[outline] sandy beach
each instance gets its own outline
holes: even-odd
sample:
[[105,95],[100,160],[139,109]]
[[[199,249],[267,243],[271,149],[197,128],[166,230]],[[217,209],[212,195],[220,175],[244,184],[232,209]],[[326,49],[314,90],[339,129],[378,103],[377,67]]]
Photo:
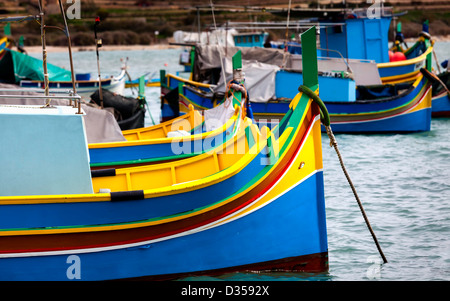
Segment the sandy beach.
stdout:
[[[181,46],[166,44],[155,44],[151,45],[104,45],[99,49],[102,51],[132,50],[150,50],[171,49],[178,48]],[[95,46],[93,45],[91,46],[72,46],[72,52],[87,51],[95,51]],[[61,46],[46,46],[47,52],[60,52],[67,51],[67,47]],[[42,52],[42,46],[26,46],[26,52],[31,53]],[[450,36],[433,36],[433,40],[438,42],[445,41],[450,41]],[[406,42],[412,42],[417,39],[411,38],[406,40]]]
[[[180,46],[171,45],[167,44],[156,44],[152,45],[104,45],[99,49],[102,51],[107,51],[128,50],[157,50],[164,49],[179,48]],[[72,46],[72,52],[87,51],[95,51],[95,46]],[[67,47],[61,46],[46,46],[47,52],[62,52],[67,51]],[[42,52],[42,46],[28,46],[25,48],[28,53]]]

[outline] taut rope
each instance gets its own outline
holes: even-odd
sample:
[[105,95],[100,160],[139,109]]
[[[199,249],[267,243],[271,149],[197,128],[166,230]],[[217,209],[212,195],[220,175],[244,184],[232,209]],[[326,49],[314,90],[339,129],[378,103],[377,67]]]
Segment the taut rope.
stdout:
[[342,169],[345,175],[355,197],[367,226],[373,238],[379,252],[382,258],[384,263],[387,263],[387,259],[383,253],[375,234],[365,213],[364,209],[354,186],[346,169],[341,155],[339,151],[336,139],[332,131],[330,124],[330,119],[328,113],[324,104],[322,100],[310,89],[303,85],[299,87],[299,90],[307,95],[315,101],[319,106],[321,110],[321,120],[324,125],[326,129],[327,134],[330,139],[330,147],[334,147],[338,157]]

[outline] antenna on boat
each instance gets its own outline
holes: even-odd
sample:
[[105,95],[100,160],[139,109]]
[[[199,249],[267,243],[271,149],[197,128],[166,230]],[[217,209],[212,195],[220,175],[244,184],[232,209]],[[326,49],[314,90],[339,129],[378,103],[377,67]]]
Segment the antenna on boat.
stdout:
[[100,63],[99,62],[99,54],[98,47],[99,49],[102,45],[102,40],[97,38],[97,26],[98,26],[100,22],[100,18],[98,15],[95,20],[94,29],[95,39],[96,49],[97,63],[98,71],[99,91],[99,96],[102,110],[103,108],[103,97],[101,83]]
[[[40,24],[41,34],[41,38],[43,57],[43,62],[44,80],[44,84],[45,96],[49,96],[49,79],[47,65],[47,53],[46,49],[45,30],[45,25],[44,8],[42,0],[38,1],[39,8]],[[50,98],[46,98],[46,102],[45,107],[50,107],[50,103],[51,99]]]
[[[226,82],[226,78],[225,71],[224,67],[221,53],[220,49],[220,45],[218,37],[216,37],[216,41],[218,46],[218,50],[220,61],[223,79],[224,81],[224,85]],[[214,8],[212,0],[210,0],[211,12],[212,12],[213,22],[216,33],[217,35],[217,28],[214,11]],[[227,40],[227,37],[226,38]]]
[[[71,79],[73,88],[73,92],[76,96],[77,93],[76,86],[74,69],[73,64],[72,51],[71,44],[71,40],[69,31],[66,17],[61,0],[58,0],[62,17],[63,17],[64,24],[64,28],[63,32],[64,32],[67,38],[68,42],[68,47],[69,57],[71,72]],[[79,110],[78,113],[81,113],[81,102],[79,102],[78,107]],[[70,100],[70,105],[72,105],[72,100]]]
[[289,24],[290,18],[291,4],[291,0],[289,0],[288,10],[287,15],[286,29],[285,38],[285,47],[283,57],[282,69],[283,68],[285,67],[286,60],[286,56],[288,49],[288,40]]
[[[387,263],[387,260],[382,251],[374,232],[366,215],[364,209],[348,173],[344,165],[343,160],[338,148],[336,139],[331,129],[330,120],[325,105],[319,97],[314,91],[318,91],[318,70],[317,59],[316,36],[316,28],[313,26],[301,35],[302,47],[302,52],[303,76],[304,84],[298,89],[314,100],[319,106],[321,110],[321,119],[326,129],[327,134],[330,139],[330,146],[334,147],[339,159],[341,167],[345,175],[355,197],[366,224],[373,238],[379,252],[384,262]],[[323,118],[322,116],[327,116]]]
[[[66,30],[59,27],[45,25],[44,8],[43,0],[38,0],[39,14],[35,15],[20,16],[0,18],[0,22],[12,22],[35,21],[40,25],[43,57],[44,88],[44,96],[38,95],[30,95],[29,98],[45,99],[46,104],[42,108],[47,108],[51,107],[50,103],[52,98],[63,99],[70,99],[70,106],[73,98],[76,102],[78,98],[78,114],[82,114],[81,109],[81,97],[76,94],[74,76],[70,42],[70,38],[65,15],[60,0],[59,1],[61,10],[65,23]],[[55,28],[64,31],[69,40],[69,53],[72,72],[72,83],[74,87],[74,91],[67,96],[65,95],[50,96],[49,83],[49,78],[47,62],[47,57],[45,33],[46,28]],[[21,98],[21,95],[2,95],[2,98]],[[23,90],[9,89],[1,89],[4,91],[18,92]],[[40,88],[36,90],[28,90],[32,92],[42,93],[42,89]],[[52,91],[52,93],[62,93],[58,91]]]
[[[65,13],[62,5],[61,0],[58,0],[62,17],[64,22],[64,29],[56,26],[49,26],[45,25],[44,12],[44,5],[42,1],[43,0],[39,0],[39,13],[40,19],[41,35],[43,54],[44,85],[45,96],[49,96],[49,79],[47,63],[47,58],[46,43],[45,34],[46,28],[55,28],[63,31],[66,36],[68,40],[68,47],[70,64],[71,72],[71,77],[73,89],[71,96],[77,95],[73,62],[71,46],[71,41]],[[78,110],[77,114],[81,114],[81,99],[78,102]],[[45,107],[50,107],[50,103],[51,99],[47,97]],[[72,105],[72,98],[69,98],[69,105]]]

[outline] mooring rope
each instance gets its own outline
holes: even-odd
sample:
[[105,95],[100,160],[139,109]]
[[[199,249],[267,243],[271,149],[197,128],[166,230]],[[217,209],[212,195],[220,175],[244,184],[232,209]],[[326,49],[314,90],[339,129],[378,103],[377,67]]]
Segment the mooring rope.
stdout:
[[288,48],[288,38],[289,24],[290,18],[291,4],[291,0],[289,0],[288,10],[287,17],[286,29],[285,36],[285,48],[283,53],[283,57],[282,66],[284,69],[286,62],[286,56]]
[[329,115],[323,102],[319,97],[319,96],[306,86],[303,85],[299,87],[299,91],[303,92],[312,99],[319,105],[321,112],[321,120],[324,125],[326,129],[327,134],[330,140],[330,147],[334,148],[337,154],[341,167],[352,190],[364,219],[367,226],[372,236],[378,250],[382,258],[384,263],[387,263],[387,260],[382,250],[375,234],[371,226],[358,195],[349,175],[345,167],[342,157],[338,148],[337,141],[333,133],[331,128]]
[[[219,34],[217,31],[216,19],[215,18],[213,1],[211,0],[210,1],[210,3],[213,20],[214,28],[216,32],[216,42],[218,47],[217,48],[218,50],[222,73],[224,84],[226,84],[226,78],[225,69],[223,64],[223,60],[220,48],[219,38]],[[225,39],[227,40],[228,36],[226,35]]]

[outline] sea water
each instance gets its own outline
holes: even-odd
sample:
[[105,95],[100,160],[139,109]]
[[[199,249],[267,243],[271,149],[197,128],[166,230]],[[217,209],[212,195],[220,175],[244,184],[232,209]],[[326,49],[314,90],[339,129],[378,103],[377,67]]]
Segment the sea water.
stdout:
[[[322,138],[329,258],[329,272],[317,274],[293,273],[234,273],[213,277],[190,277],[183,280],[258,280],[285,281],[310,280],[341,281],[347,280],[366,281],[378,280],[387,281],[402,280],[433,281],[450,280],[450,118],[433,118],[430,132],[406,134],[363,135],[335,134],[345,167],[355,187],[369,221],[388,263],[382,264],[381,258],[345,176],[334,149],[330,147],[327,135],[323,134]],[[102,77],[117,75],[126,60],[130,77],[134,80],[144,74],[159,79],[159,70],[164,69],[171,73],[183,70],[179,63],[179,58],[182,48],[159,50],[100,51],[99,56]],[[97,76],[97,59],[95,51],[73,52],[75,71],[80,73],[91,72],[93,76]],[[158,122],[160,117],[160,88],[146,87],[146,98],[153,118],[147,116],[146,124],[151,125],[153,121]],[[48,62],[69,69],[68,53],[63,52],[48,54]],[[450,42],[436,42],[435,49],[439,62],[450,58]],[[137,90],[126,89],[126,96],[137,96]],[[36,58],[41,55],[33,53]]]

